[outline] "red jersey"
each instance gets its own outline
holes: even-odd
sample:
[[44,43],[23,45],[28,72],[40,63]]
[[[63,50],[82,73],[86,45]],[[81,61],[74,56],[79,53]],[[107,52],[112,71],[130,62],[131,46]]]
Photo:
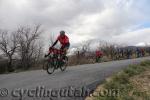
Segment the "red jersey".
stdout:
[[96,52],[96,56],[99,57],[103,55],[103,53],[101,51],[97,50]]
[[69,39],[66,35],[62,36],[59,35],[57,39],[61,44],[61,45],[65,45],[65,44],[69,43]]

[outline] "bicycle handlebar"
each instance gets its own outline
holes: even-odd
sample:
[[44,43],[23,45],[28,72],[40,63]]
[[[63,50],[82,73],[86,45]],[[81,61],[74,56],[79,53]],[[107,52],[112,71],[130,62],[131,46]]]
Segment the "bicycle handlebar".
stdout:
[[50,47],[49,49],[49,53],[53,53],[52,52],[55,54],[63,54],[65,52],[63,50],[57,49],[53,47]]

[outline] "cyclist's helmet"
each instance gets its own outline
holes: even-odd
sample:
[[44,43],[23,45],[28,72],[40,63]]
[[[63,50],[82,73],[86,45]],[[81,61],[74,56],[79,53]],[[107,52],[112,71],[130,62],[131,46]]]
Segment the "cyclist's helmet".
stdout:
[[60,31],[60,35],[65,35],[65,31],[61,30],[63,31]]

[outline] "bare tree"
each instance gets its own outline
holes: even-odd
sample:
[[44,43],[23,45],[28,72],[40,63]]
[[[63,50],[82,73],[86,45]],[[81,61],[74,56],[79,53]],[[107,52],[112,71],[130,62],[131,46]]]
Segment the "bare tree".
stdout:
[[28,69],[32,65],[36,58],[40,57],[39,56],[38,54],[41,54],[38,52],[41,52],[42,46],[42,45],[37,48],[37,43],[40,38],[40,34],[44,31],[40,30],[40,25],[36,25],[36,26],[32,28],[30,27],[22,27],[18,29],[18,39],[20,48],[19,49],[19,54],[21,58],[21,62],[24,69]]
[[76,56],[76,60],[75,60],[77,64],[81,63],[85,63],[84,62],[83,60],[87,60],[90,54],[92,54],[90,52],[91,46],[90,48],[91,44],[91,40],[87,41],[85,41],[82,45],[81,43],[81,47],[76,48],[76,51],[74,52]]
[[81,50],[81,54],[85,56],[86,53],[90,51],[91,40],[90,42],[90,40],[85,42],[82,44]]
[[44,54],[43,53],[43,42],[42,41],[38,41],[36,45],[35,46],[33,56],[32,58],[35,58],[33,59],[34,63],[39,62],[40,62],[40,61],[42,58]]
[[1,37],[0,35],[0,50],[4,53],[7,58],[8,56],[8,64],[7,69],[8,71],[12,71],[13,70],[12,65],[12,58],[15,53],[17,48],[18,48],[18,44],[17,39],[16,40],[17,34],[14,32],[13,32],[10,34],[9,35],[7,31],[2,31],[1,29],[0,33]]

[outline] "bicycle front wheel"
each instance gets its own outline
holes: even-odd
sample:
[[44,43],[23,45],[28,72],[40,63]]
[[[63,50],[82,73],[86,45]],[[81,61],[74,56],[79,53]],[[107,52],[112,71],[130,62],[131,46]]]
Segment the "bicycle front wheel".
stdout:
[[47,72],[48,74],[52,74],[54,72],[55,68],[52,64],[53,63],[48,62],[50,63],[47,63]]

